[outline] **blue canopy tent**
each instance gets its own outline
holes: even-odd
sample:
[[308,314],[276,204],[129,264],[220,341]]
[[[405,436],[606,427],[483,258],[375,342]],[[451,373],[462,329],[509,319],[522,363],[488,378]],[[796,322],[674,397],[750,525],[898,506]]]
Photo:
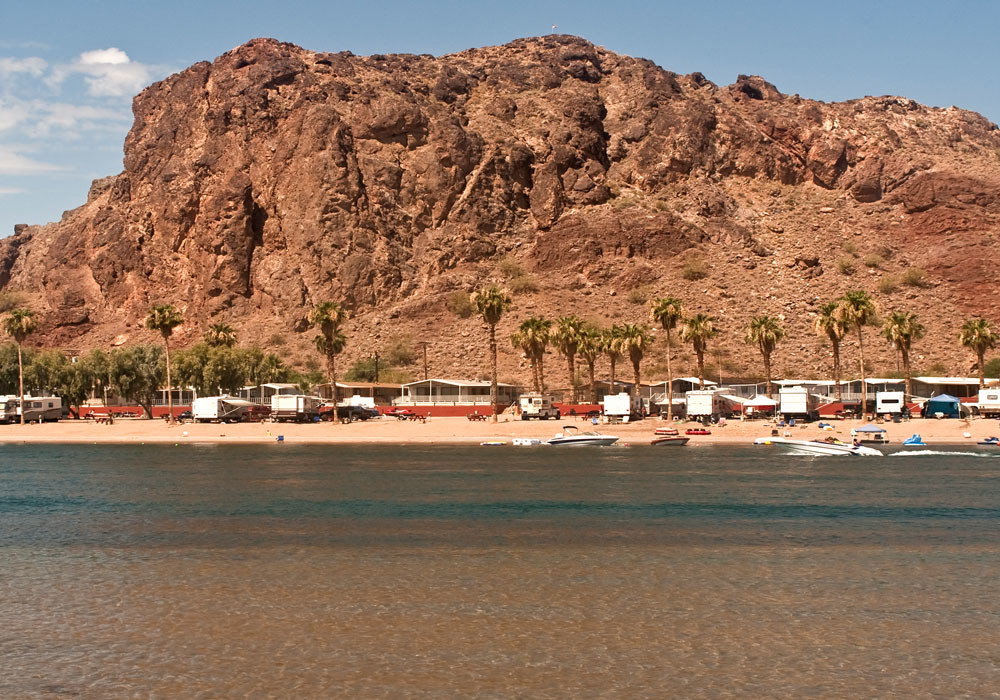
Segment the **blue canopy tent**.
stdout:
[[929,399],[924,406],[924,418],[936,418],[938,413],[947,418],[956,418],[960,417],[959,399],[953,396],[945,394],[941,394]]

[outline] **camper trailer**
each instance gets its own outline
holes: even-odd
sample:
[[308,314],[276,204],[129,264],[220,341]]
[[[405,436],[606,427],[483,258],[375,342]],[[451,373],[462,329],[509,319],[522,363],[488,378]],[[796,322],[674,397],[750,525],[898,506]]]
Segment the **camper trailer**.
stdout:
[[977,407],[980,414],[987,417],[1000,417],[1000,387],[980,390],[978,394]]
[[686,415],[689,420],[707,422],[705,421],[717,420],[722,417],[731,415],[732,407],[729,401],[723,398],[722,394],[717,390],[694,390],[685,393],[686,405]]
[[243,420],[244,414],[253,406],[252,402],[228,396],[196,397],[192,403],[192,417],[195,422],[237,422]]
[[561,417],[560,410],[553,404],[550,396],[534,393],[523,394],[519,398],[519,404],[521,411],[521,420],[538,419],[546,419],[553,418],[557,420]]
[[[25,407],[24,412],[24,422],[58,421],[62,416],[62,401],[60,397],[48,396],[40,397],[24,396]],[[0,398],[0,423],[8,423],[20,422],[21,410],[19,397],[9,395]]]
[[809,392],[807,388],[802,386],[789,386],[781,388],[779,395],[779,406],[778,413],[787,420],[794,418],[806,420],[818,420],[819,397]]
[[642,417],[643,409],[642,400],[626,392],[605,396],[602,403],[604,416],[614,419],[637,419]]
[[299,395],[284,395],[276,394],[271,397],[271,419],[277,421],[311,422],[318,419],[323,399],[317,396]]
[[894,391],[881,391],[876,393],[876,415],[887,415],[891,416],[900,415],[904,412],[904,392]]

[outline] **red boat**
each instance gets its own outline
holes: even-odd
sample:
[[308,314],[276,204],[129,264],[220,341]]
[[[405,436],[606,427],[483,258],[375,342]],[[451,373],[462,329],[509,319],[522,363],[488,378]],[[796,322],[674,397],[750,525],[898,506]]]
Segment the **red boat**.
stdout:
[[653,445],[669,445],[682,446],[687,444],[690,439],[691,438],[679,436],[661,436],[653,439],[650,444]]
[[711,435],[711,431],[707,429],[703,428],[692,428],[686,430],[685,433],[687,435]]
[[679,431],[675,428],[657,428],[654,432],[655,435],[660,436],[675,436],[679,435]]

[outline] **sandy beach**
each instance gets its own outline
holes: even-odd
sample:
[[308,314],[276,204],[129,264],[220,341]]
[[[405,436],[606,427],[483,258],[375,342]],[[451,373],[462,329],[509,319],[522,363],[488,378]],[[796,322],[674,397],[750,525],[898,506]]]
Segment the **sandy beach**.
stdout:
[[[502,416],[497,424],[450,417],[431,418],[425,423],[383,418],[343,425],[335,423],[304,424],[282,423],[198,424],[189,423],[170,425],[161,420],[121,419],[111,426],[86,420],[66,420],[55,423],[0,426],[0,443],[87,443],[98,444],[121,443],[131,444],[152,443],[275,443],[281,436],[283,443],[302,444],[368,443],[379,444],[477,444],[484,441],[509,441],[513,438],[548,438],[561,430],[563,425],[574,424],[582,430],[595,429],[590,423],[582,420],[521,421]],[[956,419],[918,420],[884,424],[891,444],[897,445],[914,433],[919,433],[927,443],[950,444],[973,443],[993,435],[1000,435],[1000,421],[989,419],[960,420]],[[715,444],[749,444],[757,437],[770,435],[775,424],[764,421],[732,421],[723,427],[713,426],[709,436],[692,436],[688,446]],[[650,442],[654,429],[668,425],[664,420],[648,419],[634,423],[596,426],[599,432],[620,436],[620,443],[643,444]],[[779,434],[801,439],[810,439],[831,436],[849,441],[851,428],[862,425],[862,421],[833,421],[833,430],[823,430],[814,423],[779,429]],[[680,432],[697,424],[677,423]]]

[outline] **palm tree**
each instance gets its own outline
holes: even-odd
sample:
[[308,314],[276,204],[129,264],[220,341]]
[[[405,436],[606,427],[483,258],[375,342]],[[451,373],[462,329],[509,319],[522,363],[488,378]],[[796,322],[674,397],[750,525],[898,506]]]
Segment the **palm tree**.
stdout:
[[771,372],[771,357],[777,345],[784,337],[784,332],[777,318],[766,315],[752,317],[749,323],[745,340],[747,344],[756,345],[762,354],[766,380],[766,395],[770,398],[772,393]]
[[169,340],[175,328],[183,323],[183,317],[172,305],[166,304],[164,305],[154,305],[149,311],[145,320],[145,326],[160,333],[164,341],[166,368],[166,378],[168,405],[168,421],[174,422],[172,397],[171,366]]
[[575,369],[575,357],[578,352],[584,326],[584,322],[574,315],[557,318],[555,330],[550,334],[550,339],[559,352],[566,358],[572,401],[576,404],[578,397]]
[[621,327],[616,324],[611,327],[603,331],[603,345],[604,351],[609,360],[610,366],[610,381],[609,392],[613,394],[615,391],[616,375],[616,367],[617,363],[622,357],[624,352],[621,340]]
[[633,368],[634,376],[634,383],[633,396],[639,397],[640,371],[640,364],[646,351],[653,342],[653,338],[647,326],[638,324],[623,324],[621,331],[621,345],[624,353],[628,355]]
[[19,397],[21,410],[20,415],[20,424],[24,425],[24,385],[23,374],[22,345],[28,336],[36,330],[33,311],[22,308],[16,308],[10,310],[3,318],[3,329],[14,341],[17,348],[19,389]]
[[533,376],[534,388],[535,392],[544,392],[544,355],[549,342],[552,322],[538,317],[530,317],[521,323],[517,331],[510,337],[513,346],[522,350],[531,363]]
[[962,345],[969,348],[976,354],[979,377],[979,387],[980,391],[984,386],[985,352],[996,347],[1000,336],[993,330],[989,321],[981,318],[967,320],[963,325],[960,332],[959,339]]
[[867,325],[875,325],[877,321],[877,313],[875,305],[869,294],[863,291],[847,291],[839,302],[837,313],[842,323],[848,327],[854,327],[858,333],[859,351],[859,362],[861,377],[862,400],[861,409],[863,416],[867,409],[867,387],[866,383],[862,328]]
[[691,343],[696,354],[697,359],[699,383],[700,388],[704,390],[704,356],[708,345],[708,341],[718,335],[719,331],[714,325],[715,318],[701,312],[684,320],[680,328],[680,336],[683,341]]
[[497,361],[496,326],[502,317],[503,313],[511,307],[512,301],[507,290],[494,284],[477,291],[472,295],[471,300],[487,325],[489,330],[489,348],[491,363],[491,400],[492,422],[497,423],[496,405],[497,399]]
[[910,352],[913,341],[923,337],[925,329],[913,312],[893,311],[884,323],[882,330],[884,336],[900,354],[905,378],[905,385],[904,404],[908,403],[911,395],[911,383]]
[[842,402],[841,380],[840,344],[848,329],[847,325],[843,322],[838,312],[839,306],[838,301],[833,301],[822,306],[819,314],[814,323],[814,327],[817,333],[825,336],[830,340],[832,347],[835,388],[835,395],[838,402]]
[[650,302],[651,308],[651,316],[653,321],[660,324],[666,334],[666,353],[668,388],[668,402],[667,419],[671,421],[673,417],[672,410],[673,394],[671,360],[671,333],[683,319],[681,301],[673,297],[664,297]]
[[238,339],[236,331],[229,324],[221,323],[217,323],[211,325],[205,334],[204,339],[207,344],[214,347],[234,347]]
[[331,385],[332,399],[335,406],[339,403],[338,389],[336,382],[336,356],[341,353],[346,345],[346,338],[341,329],[342,324],[347,320],[348,312],[338,302],[330,301],[323,301],[315,305],[308,319],[311,327],[318,327],[320,332],[314,339],[315,348],[326,358],[329,381]]
[[588,365],[591,403],[597,404],[595,367],[597,359],[605,352],[605,339],[601,330],[595,326],[587,325],[582,328],[577,350],[578,353]]

